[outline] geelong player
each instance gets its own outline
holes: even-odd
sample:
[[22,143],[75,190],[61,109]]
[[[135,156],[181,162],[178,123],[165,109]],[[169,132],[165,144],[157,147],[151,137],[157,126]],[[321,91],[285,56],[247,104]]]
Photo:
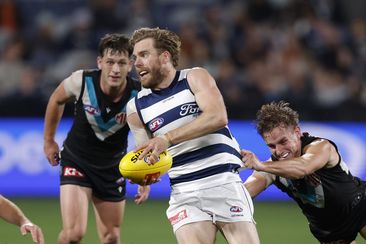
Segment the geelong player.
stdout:
[[181,43],[179,37],[171,31],[157,28],[142,28],[135,31],[131,39],[133,50],[134,63],[144,89],[128,105],[128,122],[139,148],[135,149],[145,148],[141,158],[151,151],[149,158],[150,163],[156,162],[160,153],[168,148],[173,156],[173,167],[168,171],[172,189],[167,216],[173,228],[178,243],[214,243],[217,230],[221,232],[229,243],[260,243],[253,217],[253,208],[252,201],[240,178],[238,171],[242,164],[239,146],[227,126],[228,120],[225,106],[221,95],[212,76],[203,68],[176,70]]
[[[119,34],[109,34],[100,40],[97,60],[98,70],[80,70],[75,72],[61,83],[52,94],[49,100],[45,117],[44,140],[44,151],[50,164],[54,166],[58,164],[59,147],[55,141],[56,129],[62,116],[65,103],[69,101],[75,101],[75,115],[73,125],[63,145],[60,161],[61,171],[60,186],[60,198],[63,227],[58,239],[58,243],[80,243],[86,231],[89,200],[93,203],[100,242],[112,244],[120,243],[120,225],[123,219],[125,204],[125,182],[115,183],[120,176],[118,169],[119,162],[126,151],[129,128],[126,122],[126,103],[135,96],[141,84],[127,76],[132,66],[130,59],[132,51],[127,38]],[[138,193],[135,201],[138,205],[147,199],[150,190],[149,186],[139,186]]]
[[242,149],[243,161],[246,167],[254,169],[254,173],[246,180],[245,185],[253,198],[266,189],[269,185],[274,184],[296,201],[309,223],[310,230],[320,243],[339,244],[353,243],[359,232],[366,240],[366,182],[354,177],[348,169],[339,152],[335,143],[327,139],[311,136],[307,133],[301,133],[299,126],[299,114],[290,108],[288,103],[282,101],[277,103],[274,102],[263,106],[257,113],[256,125],[258,133],[263,137],[272,154],[272,161],[260,162],[252,152]]

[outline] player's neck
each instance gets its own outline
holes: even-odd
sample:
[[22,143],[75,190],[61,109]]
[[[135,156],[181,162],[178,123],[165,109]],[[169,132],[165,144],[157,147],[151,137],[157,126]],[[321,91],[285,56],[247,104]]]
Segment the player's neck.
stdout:
[[122,97],[124,93],[126,86],[127,82],[123,82],[120,86],[110,86],[106,84],[103,84],[103,82],[101,82],[101,89],[104,94],[109,97],[111,101],[116,102],[118,102]]
[[173,81],[175,77],[176,73],[176,69],[174,68],[170,68],[165,70],[165,75],[164,73],[165,78],[163,80],[159,85],[157,88],[159,89],[163,89],[169,87],[170,85]]

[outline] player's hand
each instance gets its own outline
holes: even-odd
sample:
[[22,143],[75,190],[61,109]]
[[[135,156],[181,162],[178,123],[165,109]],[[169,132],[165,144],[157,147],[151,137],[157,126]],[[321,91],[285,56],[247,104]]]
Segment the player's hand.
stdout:
[[256,170],[261,171],[264,167],[262,163],[253,152],[246,150],[242,149],[240,153],[241,153],[242,159],[243,165],[244,163],[244,167],[251,169],[252,169]]
[[170,145],[169,141],[168,140],[161,136],[157,136],[144,143],[139,146],[134,150],[135,152],[139,150],[143,149],[143,151],[139,156],[140,160],[147,156],[147,164],[152,165],[159,161],[159,156],[163,151],[167,150]]
[[49,141],[45,140],[44,145],[44,152],[50,165],[55,166],[59,164],[59,159],[60,161],[59,154],[59,147],[57,143],[53,140]]
[[20,226],[20,231],[22,235],[26,235],[27,233],[31,233],[32,239],[34,243],[43,244],[44,244],[44,236],[42,232],[41,228],[34,224],[30,222],[29,222]]
[[138,205],[142,204],[144,202],[148,199],[150,191],[150,187],[149,185],[145,185],[143,186],[139,185],[137,191],[137,195],[136,193],[134,202]]
[[139,185],[143,185],[142,186],[154,184],[159,182],[162,180],[159,178],[152,177],[148,179],[144,179],[142,183]]

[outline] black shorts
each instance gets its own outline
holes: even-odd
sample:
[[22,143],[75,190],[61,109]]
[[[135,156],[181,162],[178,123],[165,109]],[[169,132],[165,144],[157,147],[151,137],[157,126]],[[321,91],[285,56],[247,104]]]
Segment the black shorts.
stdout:
[[92,167],[86,163],[80,162],[76,163],[71,161],[72,160],[62,158],[60,161],[61,170],[60,175],[60,185],[70,184],[82,186],[91,188],[93,196],[105,201],[109,201],[116,202],[121,201],[125,199],[126,187],[125,181],[116,183],[122,177],[118,169],[118,165],[106,168],[96,168]]
[[356,239],[359,232],[366,224],[366,183],[364,182],[362,183],[365,184],[365,188],[356,195],[356,199],[347,209],[349,210],[347,218],[345,218],[342,225],[337,230],[329,231],[325,231],[319,228],[310,225],[310,228],[313,235],[318,239],[320,243],[349,243]]

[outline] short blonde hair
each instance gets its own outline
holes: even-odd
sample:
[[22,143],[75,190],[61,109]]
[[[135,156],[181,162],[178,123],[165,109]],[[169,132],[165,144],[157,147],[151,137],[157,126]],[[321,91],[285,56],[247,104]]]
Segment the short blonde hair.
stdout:
[[161,52],[168,51],[171,55],[173,66],[176,67],[178,66],[181,44],[181,40],[177,34],[169,30],[165,29],[161,29],[157,27],[155,28],[148,28],[144,27],[146,28],[141,28],[134,31],[130,39],[130,43],[132,47],[138,42],[145,39],[150,38],[154,39],[154,47]]

